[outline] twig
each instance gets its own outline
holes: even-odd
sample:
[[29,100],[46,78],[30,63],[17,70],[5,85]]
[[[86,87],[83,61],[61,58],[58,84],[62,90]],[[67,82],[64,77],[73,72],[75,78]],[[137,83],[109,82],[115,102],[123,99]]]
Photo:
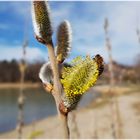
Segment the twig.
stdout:
[[67,120],[67,116],[66,114],[62,114],[59,109],[59,104],[61,103],[61,99],[62,89],[59,76],[58,66],[57,61],[55,55],[54,49],[52,41],[48,44],[45,45],[47,46],[50,60],[53,73],[54,78],[53,82],[54,80],[54,88],[52,92],[53,97],[54,97],[57,109],[58,114],[61,120],[61,124],[63,129],[62,128],[63,132],[63,138],[69,138],[69,130]]
[[79,133],[76,119],[76,110],[74,110],[68,115],[70,115],[70,119],[71,131],[71,135],[72,133],[71,137],[72,139],[76,139],[80,138],[80,133]]
[[18,123],[17,128],[18,134],[18,138],[21,139],[22,137],[24,122],[23,119],[24,121],[24,115],[23,111],[24,107],[24,99],[25,99],[23,91],[24,91],[24,84],[25,70],[25,66],[26,68],[25,63],[25,54],[26,54],[24,49],[25,49],[23,45],[23,59],[19,67],[20,69],[21,76],[20,83],[20,92],[18,98]]
[[[62,138],[68,139],[69,137],[69,132],[67,120],[67,113],[63,113],[60,109],[60,105],[62,101],[61,97],[62,95],[62,88],[61,86],[58,65],[57,60],[55,54],[54,46],[52,40],[52,34],[53,34],[50,17],[49,6],[47,1],[33,1],[32,4],[32,16],[34,28],[36,38],[38,41],[39,42],[45,45],[48,49],[49,57],[52,71],[53,75],[53,88],[51,91],[52,94],[55,100],[57,110],[58,114],[59,117],[61,121],[60,126],[61,124],[61,129],[63,133],[62,136]],[[47,90],[47,85],[45,89]],[[45,82],[44,84],[46,84]]]

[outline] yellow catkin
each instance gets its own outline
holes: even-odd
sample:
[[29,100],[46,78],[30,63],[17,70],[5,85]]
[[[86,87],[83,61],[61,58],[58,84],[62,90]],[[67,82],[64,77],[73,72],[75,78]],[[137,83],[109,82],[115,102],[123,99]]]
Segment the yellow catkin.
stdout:
[[69,104],[73,104],[79,101],[77,101],[75,100],[79,99],[78,100],[81,98],[77,98],[83,95],[88,89],[94,85],[98,78],[99,74],[98,64],[96,60],[89,57],[87,57],[84,59],[81,58],[83,57],[77,57],[73,62],[73,66],[71,67],[65,68],[62,74],[61,84],[62,83],[63,84],[65,95],[65,102],[68,102]]

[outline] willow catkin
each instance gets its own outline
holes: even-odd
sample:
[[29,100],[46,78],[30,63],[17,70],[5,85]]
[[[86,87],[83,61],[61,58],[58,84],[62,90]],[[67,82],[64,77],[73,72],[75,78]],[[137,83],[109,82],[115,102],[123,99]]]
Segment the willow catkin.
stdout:
[[49,43],[51,41],[52,37],[52,28],[50,19],[49,10],[48,2],[42,1],[33,1],[32,4],[32,14],[33,24],[34,30],[36,37],[38,40],[39,41],[44,43],[45,44]]
[[[39,77],[44,84],[47,84],[48,83],[53,85],[54,84],[53,79],[53,74],[50,62],[46,62],[48,63],[43,64],[39,72]],[[60,77],[61,79],[61,73],[63,72],[64,68],[65,66],[65,68],[70,67],[71,67],[71,65],[67,63],[62,63],[64,64],[60,64],[58,68],[59,69]]]
[[86,91],[94,85],[100,75],[103,71],[103,68],[102,71],[100,70],[103,65],[103,60],[101,56],[100,55],[96,55],[94,59],[90,58],[91,57],[87,57],[84,59],[83,59],[79,57],[77,58],[72,67],[65,68],[62,74],[62,77],[61,82],[63,86],[65,94],[64,94],[63,98],[63,102],[64,106],[70,110],[74,109],[76,107],[82,96]]
[[57,58],[58,62],[62,62],[67,58],[69,53],[71,49],[71,39],[72,41],[71,32],[72,32],[71,29],[70,23],[66,20],[64,21],[59,25],[57,33],[57,46],[56,50]]
[[51,83],[49,84],[53,84],[53,74],[52,69],[50,63],[51,62],[46,62],[48,63],[43,64],[39,72],[39,77],[44,84]]

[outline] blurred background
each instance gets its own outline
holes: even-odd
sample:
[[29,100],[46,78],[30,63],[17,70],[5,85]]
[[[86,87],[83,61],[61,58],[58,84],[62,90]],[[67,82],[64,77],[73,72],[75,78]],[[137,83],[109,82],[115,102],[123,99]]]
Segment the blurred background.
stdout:
[[[72,50],[67,62],[69,62],[78,55],[83,56],[89,54],[92,56],[99,54],[104,58],[105,66],[104,72],[94,87],[85,94],[80,103],[77,110],[70,114],[71,134],[71,138],[140,138],[140,84],[140,2],[97,2],[93,1],[89,2],[64,2],[49,1],[51,11],[50,13],[54,32],[53,37],[53,41],[56,46],[56,34],[57,28],[60,22],[66,19],[71,23],[72,29]],[[17,128],[18,124],[18,119],[20,107],[19,96],[24,94],[24,98],[23,117],[24,127],[20,125],[24,129],[22,133],[23,138],[59,138],[59,129],[57,125],[57,121],[54,115],[56,115],[56,109],[53,97],[43,89],[43,86],[38,76],[40,68],[48,59],[48,53],[46,48],[42,44],[38,43],[34,37],[34,33],[32,25],[31,8],[31,2],[20,2],[16,1],[2,2],[1,0],[0,5],[0,138],[17,138],[18,136]],[[110,106],[115,104],[110,104],[110,99],[112,102],[112,96],[116,98],[118,106],[116,107],[119,113],[110,112]],[[56,128],[56,134],[53,133],[53,128]],[[109,94],[112,89],[114,94]],[[54,123],[49,123],[54,121]]]

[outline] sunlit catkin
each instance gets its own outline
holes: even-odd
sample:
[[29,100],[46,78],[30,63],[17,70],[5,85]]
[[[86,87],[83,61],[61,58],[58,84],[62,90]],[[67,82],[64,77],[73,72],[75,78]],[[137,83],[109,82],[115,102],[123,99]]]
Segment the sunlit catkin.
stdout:
[[72,41],[71,32],[71,28],[70,23],[66,20],[64,21],[59,25],[57,33],[57,51],[56,49],[57,58],[58,62],[62,63],[68,56],[69,53],[71,49],[71,39]]
[[96,55],[94,59],[93,59],[88,56],[84,59],[80,57],[78,57],[75,59],[72,67],[65,68],[62,74],[62,78],[61,82],[63,86],[65,94],[64,95],[63,100],[64,106],[70,110],[74,109],[77,105],[80,100],[80,99],[85,92],[94,85],[98,78],[102,72],[100,71],[100,67],[103,66],[103,60],[101,56],[99,54],[97,57]]
[[44,44],[48,44],[51,40],[52,36],[52,30],[50,18],[49,13],[49,9],[48,2],[42,1],[33,1],[32,4],[32,15],[34,30],[36,37],[38,41]]

